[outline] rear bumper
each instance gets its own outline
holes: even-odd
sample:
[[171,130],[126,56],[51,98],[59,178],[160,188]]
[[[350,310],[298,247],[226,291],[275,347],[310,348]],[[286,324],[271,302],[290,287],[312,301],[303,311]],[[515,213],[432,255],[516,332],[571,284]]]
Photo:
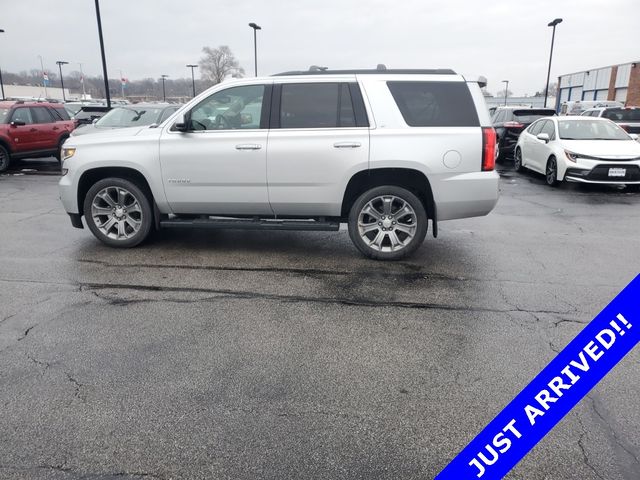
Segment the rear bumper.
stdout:
[[437,222],[448,220],[480,216],[486,215],[492,211],[498,201],[499,193],[499,175],[494,171],[488,172],[476,172],[442,177],[435,179],[431,179],[431,185],[437,209]]

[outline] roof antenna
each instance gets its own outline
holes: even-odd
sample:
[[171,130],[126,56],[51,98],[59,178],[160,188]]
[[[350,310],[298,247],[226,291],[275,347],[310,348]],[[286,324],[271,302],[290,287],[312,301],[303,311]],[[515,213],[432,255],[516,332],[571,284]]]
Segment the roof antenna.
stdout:
[[323,72],[329,69],[325,66],[321,66],[313,65],[309,67],[309,71],[318,71]]
[[387,70],[387,68],[385,64],[378,64],[376,68],[376,70],[381,71]]

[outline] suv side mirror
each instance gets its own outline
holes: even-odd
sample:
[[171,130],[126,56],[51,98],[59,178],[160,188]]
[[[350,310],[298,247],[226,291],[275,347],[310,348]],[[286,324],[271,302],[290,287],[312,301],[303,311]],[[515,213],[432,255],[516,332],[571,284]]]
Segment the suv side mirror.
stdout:
[[25,126],[26,124],[24,121],[20,120],[15,120],[10,123],[10,125],[13,127]]
[[190,121],[186,115],[182,114],[177,116],[176,119],[173,125],[172,130],[180,131],[181,132],[185,132],[189,131],[189,125]]
[[629,134],[632,139],[638,141],[639,137],[640,138],[638,134],[634,133],[630,133],[632,134]]
[[548,134],[546,133],[540,133],[537,135],[537,139],[544,142],[544,143],[548,143],[550,140],[550,138]]

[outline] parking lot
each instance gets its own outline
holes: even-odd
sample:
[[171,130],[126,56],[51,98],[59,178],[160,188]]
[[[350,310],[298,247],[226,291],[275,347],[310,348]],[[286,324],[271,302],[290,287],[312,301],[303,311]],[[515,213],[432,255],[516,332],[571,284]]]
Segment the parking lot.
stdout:
[[[614,188],[565,185],[556,190],[546,186],[542,175],[515,173],[509,165],[502,166],[499,206],[487,217],[441,223],[439,239],[428,238],[415,256],[403,262],[383,263],[364,259],[350,243],[346,230],[331,233],[170,230],[160,232],[138,249],[116,250],[103,246],[86,230],[73,229],[58,199],[56,162],[47,160],[22,162],[0,179],[2,238],[0,258],[0,477],[4,479],[193,479],[432,478],[637,274],[640,255],[640,194]],[[637,479],[640,471],[640,414],[637,403],[640,381],[640,351],[634,349],[507,477],[514,479]]]

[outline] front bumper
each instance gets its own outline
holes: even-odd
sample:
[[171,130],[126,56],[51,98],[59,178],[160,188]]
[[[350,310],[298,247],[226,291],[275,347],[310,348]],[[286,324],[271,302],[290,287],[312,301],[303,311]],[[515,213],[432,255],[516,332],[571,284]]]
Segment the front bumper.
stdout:
[[[640,184],[640,166],[633,164],[622,164],[617,164],[597,165],[590,170],[574,168],[568,168],[565,173],[564,179],[569,182],[577,182],[582,183],[622,185],[633,184]],[[625,169],[625,177],[612,177],[608,175],[611,168]]]

